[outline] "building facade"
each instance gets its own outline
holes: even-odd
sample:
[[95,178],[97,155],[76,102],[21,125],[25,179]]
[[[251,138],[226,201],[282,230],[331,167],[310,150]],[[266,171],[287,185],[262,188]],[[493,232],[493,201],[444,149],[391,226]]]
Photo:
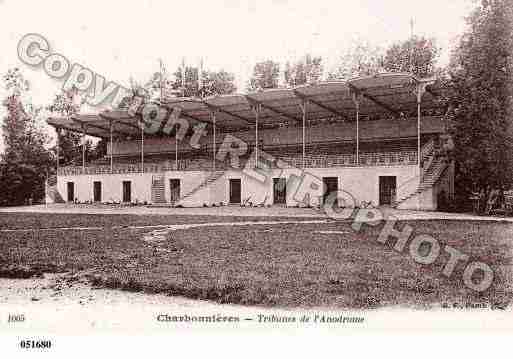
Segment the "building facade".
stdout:
[[192,207],[232,205],[255,206],[319,206],[330,200],[329,194],[338,193],[336,203],[340,206],[392,206],[402,209],[437,210],[441,198],[449,201],[454,192],[454,166],[447,160],[445,143],[447,124],[437,108],[434,90],[428,87],[431,83],[407,74],[384,74],[379,76],[286,89],[263,91],[255,94],[222,96],[206,99],[172,98],[152,104],[157,113],[148,117],[145,109],[105,111],[97,115],[77,115],[70,119],[51,118],[47,121],[58,130],[75,131],[109,140],[107,157],[89,164],[84,157],[83,166],[67,167],[59,166],[56,179],[47,186],[47,202],[63,201],[79,203],[118,203]]

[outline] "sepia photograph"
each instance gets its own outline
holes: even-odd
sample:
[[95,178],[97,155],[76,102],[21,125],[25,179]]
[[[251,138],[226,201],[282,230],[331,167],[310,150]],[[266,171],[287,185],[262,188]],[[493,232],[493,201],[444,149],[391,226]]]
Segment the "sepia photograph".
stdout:
[[351,1],[234,0],[188,1],[57,1],[0,0],[0,334],[13,352],[53,352],[64,345],[66,335],[98,335],[98,340],[117,334],[149,337],[161,335],[178,342],[176,335],[256,333],[308,333],[315,336],[377,332],[511,332],[513,326],[513,0]]

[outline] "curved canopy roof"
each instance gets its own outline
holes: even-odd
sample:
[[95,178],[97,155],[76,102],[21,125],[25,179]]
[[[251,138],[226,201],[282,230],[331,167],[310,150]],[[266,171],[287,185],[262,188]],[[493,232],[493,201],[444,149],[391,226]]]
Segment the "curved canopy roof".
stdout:
[[[397,118],[404,114],[415,113],[417,106],[417,87],[422,84],[427,85],[427,90],[422,98],[422,108],[427,109],[437,108],[437,90],[432,79],[419,79],[409,73],[386,73],[373,76],[356,78],[346,81],[334,81],[288,88],[271,89],[247,94],[238,94],[222,95],[204,98],[186,98],[180,97],[163,99],[159,105],[171,109],[177,108],[181,110],[181,117],[190,121],[192,126],[200,122],[212,124],[214,119],[211,113],[215,113],[216,128],[227,131],[255,126],[256,118],[255,108],[259,109],[258,124],[262,127],[284,124],[301,124],[303,119],[303,105],[306,101],[305,113],[307,121],[330,118],[351,121],[355,119],[356,110],[355,97],[359,100],[359,111],[362,116],[376,117],[376,116]],[[115,135],[126,136],[138,136],[140,132],[139,124],[140,114],[131,117],[127,110],[111,110],[95,115],[75,115],[71,119],[61,118],[49,118],[48,123],[52,126],[80,132],[84,129],[88,135],[100,137],[109,137],[111,120]]]

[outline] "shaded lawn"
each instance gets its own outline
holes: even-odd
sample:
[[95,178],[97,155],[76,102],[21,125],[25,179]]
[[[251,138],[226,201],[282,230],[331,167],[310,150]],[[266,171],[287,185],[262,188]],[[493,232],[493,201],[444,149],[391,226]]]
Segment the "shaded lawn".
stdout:
[[[9,269],[23,267],[39,272],[88,271],[88,277],[95,286],[180,295],[192,298],[209,299],[224,303],[293,307],[372,308],[393,305],[438,306],[441,302],[455,303],[489,303],[509,301],[513,296],[511,262],[513,257],[511,243],[513,228],[512,224],[451,221],[409,221],[416,233],[430,234],[444,244],[449,244],[476,260],[488,263],[495,270],[495,281],[491,288],[482,293],[474,292],[463,285],[462,276],[464,266],[460,264],[451,278],[445,278],[441,273],[450,255],[443,253],[433,265],[424,266],[416,264],[410,257],[407,250],[402,254],[376,241],[381,226],[367,227],[360,233],[355,233],[347,223],[270,225],[199,228],[171,232],[165,242],[150,244],[140,240],[147,230],[110,229],[83,232],[58,230],[8,233],[0,233],[0,275],[9,273]],[[203,219],[213,222],[247,220],[227,217],[136,216],[142,223],[155,224],[155,217],[161,217],[168,224],[173,220],[199,224]],[[109,216],[90,215],[87,219],[88,226],[127,220],[125,216],[105,219]],[[82,215],[68,215],[80,218],[59,218],[67,223],[84,220]],[[321,234],[317,231],[342,231],[344,234]]]

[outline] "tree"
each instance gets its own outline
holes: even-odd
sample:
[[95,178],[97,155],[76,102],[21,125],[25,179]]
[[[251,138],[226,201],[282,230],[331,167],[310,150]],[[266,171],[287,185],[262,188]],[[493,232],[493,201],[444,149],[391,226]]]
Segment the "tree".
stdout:
[[[201,71],[201,81],[199,81],[199,75],[200,69],[196,67],[186,66],[184,72],[183,67],[179,67],[174,74],[174,82],[171,83],[171,88],[181,95],[188,97],[204,97],[217,95],[230,94],[236,92],[235,80],[235,76],[232,74],[223,70],[218,71],[204,70]],[[185,81],[181,81],[183,77]]]
[[3,103],[7,113],[2,126],[5,148],[2,158],[0,176],[0,185],[2,189],[0,203],[9,205],[24,204],[31,200],[36,201],[41,200],[44,196],[44,182],[51,168],[52,158],[51,153],[46,149],[47,137],[37,123],[37,117],[41,109],[28,104],[23,105],[23,96],[29,89],[29,84],[17,67],[9,70],[3,77],[5,88],[8,93]]
[[236,91],[235,80],[235,76],[232,74],[223,70],[218,71],[209,71],[203,72],[202,86],[200,90],[203,97],[217,95],[231,94]]
[[421,78],[430,77],[434,76],[436,72],[436,62],[439,56],[440,49],[436,45],[435,39],[415,36],[405,41],[396,43],[388,48],[384,57],[383,64],[384,69],[389,72],[407,72],[412,73]]
[[[71,131],[62,130],[58,132],[58,137],[57,142],[59,146],[59,165],[79,165],[82,161],[82,135]],[[55,95],[53,102],[45,108],[53,115],[66,118],[71,121],[70,117],[79,113],[83,101],[78,98],[76,89],[71,89],[66,91],[62,91]],[[55,147],[53,152],[57,153],[57,148]]]
[[453,53],[449,70],[452,91],[449,98],[450,114],[453,125],[451,129],[455,147],[452,155],[457,165],[457,173],[456,177],[458,194],[461,200],[467,199],[470,192],[488,191],[492,188],[500,189],[510,186],[513,176],[511,159],[512,149],[511,99],[513,94],[511,84],[513,69],[513,60],[511,50],[513,46],[513,32],[511,20],[513,16],[513,0],[491,0],[481,2],[467,19],[468,29],[462,37],[458,46]]
[[354,77],[374,75],[383,71],[383,50],[379,47],[373,46],[368,42],[356,39],[350,47],[341,57],[335,70],[330,72],[328,75],[328,80],[347,80]]
[[[140,99],[147,100],[158,98],[156,94],[156,87],[161,85],[160,84],[160,75],[156,72],[145,85],[142,84],[136,81],[132,78],[129,79],[130,87],[128,88],[129,94],[123,98],[120,102],[117,107],[119,109],[129,109],[134,103],[136,99]],[[159,76],[157,79],[156,75]]]
[[236,89],[234,75],[221,69],[221,71],[201,70],[201,78],[199,78],[200,69],[196,67],[181,65],[171,76],[167,71],[161,61],[160,71],[154,73],[146,83],[140,84],[131,79],[131,95],[124,100],[121,107],[127,108],[130,104],[131,100],[137,96],[146,101],[151,100],[160,100],[161,92],[164,98],[173,96],[196,97],[202,97],[235,93]]
[[182,65],[178,68],[176,70],[173,75],[175,80],[171,82],[171,88],[176,91],[177,95],[187,97],[200,97],[200,93],[199,89],[200,85],[198,73],[199,73],[199,69],[196,67]]
[[265,61],[256,63],[254,67],[253,74],[249,82],[248,91],[254,91],[273,88],[277,88],[279,84],[280,68],[280,64],[271,60],[267,60]]
[[[92,161],[103,158],[107,155],[107,140],[103,138],[101,138],[94,146],[90,147],[89,148],[89,156],[88,158]],[[87,146],[86,149],[87,151]]]
[[[59,131],[57,143],[59,144],[59,164],[64,166],[69,165],[81,165],[82,161],[84,140],[82,134],[70,131],[62,130]],[[70,120],[71,116],[79,114],[81,107],[85,102],[85,98],[79,97],[76,89],[72,89],[62,91],[55,95],[53,102],[45,108],[54,116],[58,116],[66,118]],[[86,139],[85,146],[85,156],[87,160],[91,161],[102,157],[106,155],[106,142],[103,138],[95,144],[91,139]],[[56,156],[57,150],[56,147],[52,149]]]
[[293,64],[286,62],[284,74],[286,84],[290,87],[306,84],[310,84],[315,83],[319,81],[322,75],[323,70],[321,57],[312,57],[309,53],[300,60]]

